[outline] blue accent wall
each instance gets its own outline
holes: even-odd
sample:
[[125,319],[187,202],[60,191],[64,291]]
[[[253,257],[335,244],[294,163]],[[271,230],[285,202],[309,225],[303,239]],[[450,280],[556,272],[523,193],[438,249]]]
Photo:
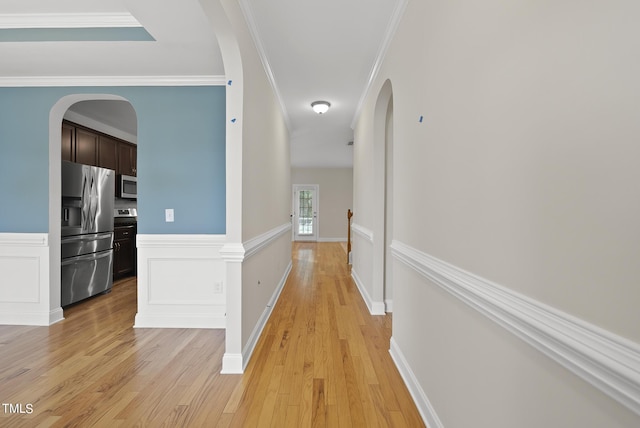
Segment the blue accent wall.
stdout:
[[0,29],[0,42],[25,42],[44,41],[48,42],[57,41],[156,41],[143,27],[101,27],[99,28],[18,28]]
[[[0,88],[0,232],[35,233],[48,233],[49,114],[53,105],[66,95],[86,93],[119,95],[129,100],[136,111],[138,122],[138,232],[148,234],[224,234],[226,230],[225,133],[225,86],[208,87],[120,87]],[[175,209],[175,222],[166,224],[164,217],[165,208]]]

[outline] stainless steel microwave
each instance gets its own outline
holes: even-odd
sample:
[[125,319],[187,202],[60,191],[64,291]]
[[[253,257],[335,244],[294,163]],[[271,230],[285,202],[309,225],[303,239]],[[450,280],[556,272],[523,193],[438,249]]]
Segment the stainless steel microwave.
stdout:
[[119,198],[130,199],[137,199],[137,177],[133,176],[123,175],[119,175],[117,182],[117,195]]

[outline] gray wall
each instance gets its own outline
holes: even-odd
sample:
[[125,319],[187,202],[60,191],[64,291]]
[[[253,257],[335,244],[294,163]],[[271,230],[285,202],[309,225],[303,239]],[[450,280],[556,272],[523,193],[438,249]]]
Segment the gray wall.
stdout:
[[[413,0],[408,5],[383,64],[356,122],[354,151],[354,212],[362,214],[355,221],[368,230],[377,231],[376,183],[379,148],[375,146],[376,102],[385,82],[392,83],[394,110],[394,237],[396,241],[531,300],[535,305],[555,311],[636,345],[640,342],[640,286],[640,226],[638,115],[640,57],[636,55],[640,29],[636,22],[640,7],[637,2],[525,2],[477,1],[438,2]],[[425,393],[444,426],[539,427],[640,427],[640,417],[557,363],[406,264],[394,260],[394,297],[393,338],[419,388]],[[365,282],[375,270],[373,257],[364,258],[366,242],[358,242],[353,268]]]
[[338,240],[347,241],[347,225],[346,214],[348,209],[352,209],[353,195],[353,168],[291,168],[291,179],[293,184],[319,184],[319,192],[319,240],[334,241]]

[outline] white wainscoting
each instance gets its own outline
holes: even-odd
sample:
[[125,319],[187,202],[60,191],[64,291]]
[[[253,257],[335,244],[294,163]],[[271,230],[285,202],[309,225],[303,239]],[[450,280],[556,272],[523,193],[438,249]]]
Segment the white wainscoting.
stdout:
[[49,260],[49,244],[48,233],[0,233],[0,324],[23,325],[36,325],[45,326],[63,320],[63,313],[61,308],[50,309]]
[[220,253],[226,239],[225,235],[157,235],[137,234],[138,258],[138,312],[135,318],[135,328],[155,327],[160,328],[226,328],[226,265]]
[[[391,248],[395,258],[413,269],[421,275],[511,332],[634,412],[640,415],[640,345],[540,302],[465,271],[400,242],[394,240]],[[419,408],[429,408],[429,402],[420,403],[425,393],[413,395]],[[401,354],[400,349],[392,350],[395,354],[394,359]],[[409,373],[411,368],[398,367],[402,371]]]

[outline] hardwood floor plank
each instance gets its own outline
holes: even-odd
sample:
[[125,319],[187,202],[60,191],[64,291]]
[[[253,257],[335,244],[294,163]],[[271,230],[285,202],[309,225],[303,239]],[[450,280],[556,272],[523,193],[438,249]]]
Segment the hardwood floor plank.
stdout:
[[211,425],[213,421],[218,421],[223,426],[229,426],[233,413],[224,414],[226,404],[229,400],[232,392],[235,386],[240,383],[242,379],[242,375],[222,375],[217,372],[209,374],[208,380],[189,403],[188,409],[184,419],[186,428],[191,426],[198,427]]
[[233,427],[420,427],[424,424],[388,352],[392,328],[392,316],[371,316],[350,275],[340,243],[294,243],[292,252],[293,266],[289,277],[256,345],[253,356],[242,375],[220,375],[225,339],[224,330],[194,329],[133,329],[136,306],[136,278],[116,282],[111,292],[64,309],[64,321],[47,327],[0,326],[0,402],[33,404],[33,414],[0,414],[0,427],[130,427],[134,426]]
[[264,426],[268,427],[271,426],[271,422],[274,417],[278,398],[278,391],[284,369],[283,365],[275,365],[270,374],[269,385],[268,383],[267,389],[264,395],[262,408],[259,415],[258,420],[259,421],[258,426]]
[[282,394],[278,393],[275,401],[273,416],[271,420],[270,427],[273,428],[280,428],[286,426],[286,420],[289,403],[288,405],[289,399],[288,394]]
[[362,404],[361,398],[361,393],[358,387],[358,382],[353,362],[353,358],[350,352],[348,341],[343,338],[340,342],[340,350],[344,367],[344,371],[346,386],[346,396],[342,398],[348,402],[353,426],[366,426],[364,410]]
[[289,405],[287,409],[286,421],[284,427],[293,427],[300,426],[299,423],[299,406],[293,406]]
[[325,427],[327,420],[327,413],[325,393],[325,384],[324,379],[318,378],[313,378],[312,403],[312,408],[311,427]]

